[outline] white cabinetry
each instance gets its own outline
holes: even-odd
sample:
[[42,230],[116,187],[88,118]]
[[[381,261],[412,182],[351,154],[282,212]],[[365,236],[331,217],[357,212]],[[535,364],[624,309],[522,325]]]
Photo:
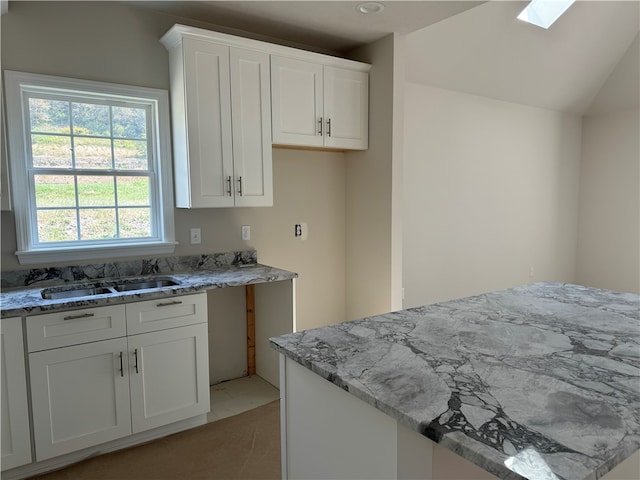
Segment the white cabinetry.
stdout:
[[26,384],[24,349],[23,342],[22,321],[20,317],[2,319],[0,325],[0,332],[1,408],[1,422],[2,428],[0,469],[5,470],[26,464],[31,462],[31,451],[28,406]]
[[[205,413],[209,410],[206,293],[166,300],[155,300],[136,303],[27,317],[27,328],[32,397],[32,409],[36,459],[40,461]],[[163,313],[148,316],[161,320],[142,329],[149,332],[126,336],[128,324],[137,325],[140,311],[158,311]]]
[[271,206],[273,202],[272,163],[271,145],[269,57],[266,53],[224,44],[201,36],[188,35],[187,30],[176,26],[161,39],[169,51],[175,171],[174,175],[176,203],[177,207],[192,208],[247,206]]
[[206,293],[165,300],[150,300],[126,305],[128,338],[128,344],[133,364],[130,368],[131,408],[133,433],[139,432],[208,412],[210,408],[208,367],[209,363],[208,346],[207,304]]
[[133,434],[142,431],[195,416],[209,411],[208,354],[207,342],[208,338],[207,324],[201,324],[132,336],[128,338],[129,349],[134,352],[134,369],[130,368],[131,407]]
[[314,61],[271,55],[272,123],[273,143],[277,145],[290,145],[344,149],[368,149],[368,72],[359,70],[321,64]]
[[[32,408],[36,457],[39,461],[126,436],[131,434],[131,424],[128,377],[125,373],[127,368],[127,346],[126,337],[31,353],[29,357],[32,394]],[[122,359],[122,371],[119,365]]]

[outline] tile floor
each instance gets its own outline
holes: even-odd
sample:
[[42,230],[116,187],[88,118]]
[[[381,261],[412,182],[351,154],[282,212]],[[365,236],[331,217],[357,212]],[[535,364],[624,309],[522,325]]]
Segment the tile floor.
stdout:
[[211,410],[207,416],[207,421],[212,422],[250,410],[280,398],[279,390],[257,375],[253,375],[220,383],[210,387],[211,401]]

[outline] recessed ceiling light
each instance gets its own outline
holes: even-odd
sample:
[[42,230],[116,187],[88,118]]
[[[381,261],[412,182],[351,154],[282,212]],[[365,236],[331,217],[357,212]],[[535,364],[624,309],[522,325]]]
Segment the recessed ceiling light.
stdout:
[[384,5],[378,2],[365,2],[357,5],[356,9],[359,13],[366,14],[374,14],[382,12],[385,8]]

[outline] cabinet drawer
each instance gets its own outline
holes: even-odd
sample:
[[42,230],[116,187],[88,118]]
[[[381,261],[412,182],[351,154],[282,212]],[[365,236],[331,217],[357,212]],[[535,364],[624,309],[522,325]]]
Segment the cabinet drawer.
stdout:
[[126,304],[127,328],[128,335],[130,335],[207,322],[207,300],[206,293],[153,300]]
[[28,351],[31,352],[126,336],[125,305],[120,305],[100,307],[26,317]]

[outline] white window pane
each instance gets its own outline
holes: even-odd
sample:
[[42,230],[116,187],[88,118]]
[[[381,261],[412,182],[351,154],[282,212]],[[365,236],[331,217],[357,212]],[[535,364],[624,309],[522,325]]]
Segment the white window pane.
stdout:
[[74,141],[75,167],[78,169],[108,169],[112,168],[112,159],[111,142],[109,139],[87,138],[76,137]]
[[147,237],[151,236],[151,217],[149,208],[122,208],[118,210],[120,226],[120,237],[124,238]]
[[117,169],[130,170],[148,170],[147,145],[146,140],[114,140],[114,146],[115,166]]
[[75,207],[76,203],[74,177],[66,175],[34,175],[36,203],[37,208],[48,207]]
[[29,98],[29,111],[31,130],[32,132],[55,133],[70,133],[69,103],[65,101],[51,100],[45,99]]
[[78,184],[78,202],[79,206],[115,206],[115,187],[113,177],[109,176],[78,176],[77,182]]
[[82,103],[72,103],[73,134],[78,135],[85,135],[106,136],[110,136],[110,119],[109,106],[96,104]]
[[40,210],[37,212],[38,232],[38,236],[39,242],[49,242],[72,241],[77,240],[77,219],[75,210]]
[[146,139],[146,110],[143,108],[117,107],[113,107],[112,111],[113,119],[113,136],[117,137],[135,139]]
[[80,236],[81,240],[94,240],[116,238],[116,214],[115,209],[84,209],[80,210]]
[[150,206],[150,192],[149,177],[130,177],[118,176],[117,181],[118,204],[121,206]]

